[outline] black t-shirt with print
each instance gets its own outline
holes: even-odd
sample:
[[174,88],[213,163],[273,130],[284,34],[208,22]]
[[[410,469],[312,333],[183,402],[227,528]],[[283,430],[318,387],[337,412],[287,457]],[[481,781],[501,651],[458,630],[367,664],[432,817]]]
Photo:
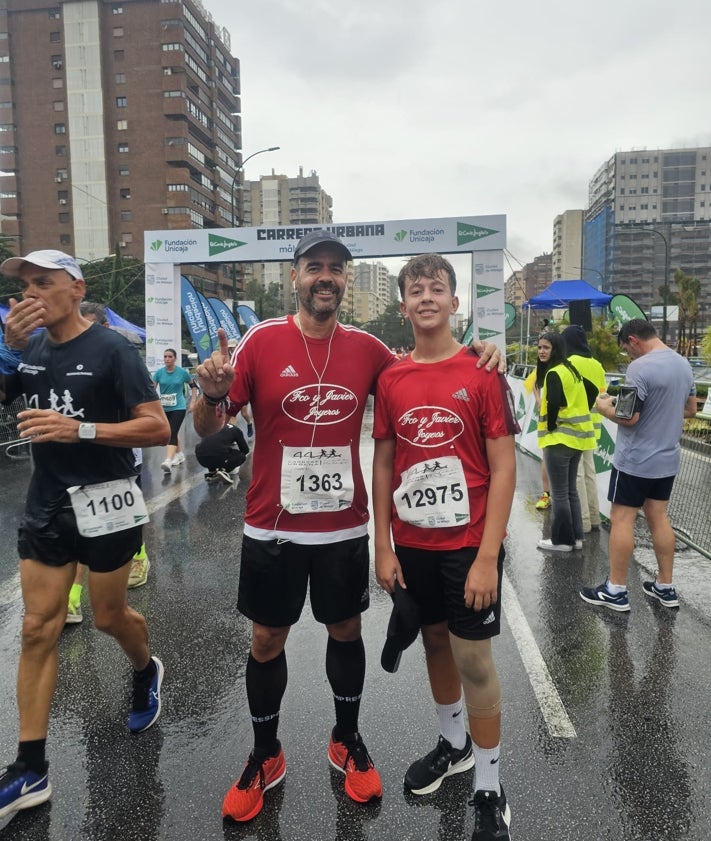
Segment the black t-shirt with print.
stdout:
[[[32,337],[23,355],[12,389],[24,393],[29,408],[52,409],[83,422],[116,423],[130,419],[132,407],[159,399],[149,374],[137,351],[125,338],[102,326],[94,325],[67,343],[53,344],[45,331]],[[131,448],[100,445],[89,440],[67,444],[51,442],[32,445],[34,468],[27,496],[25,519],[36,526],[44,525],[58,508],[69,504],[66,488],[74,486],[92,484],[135,475],[134,458]]]

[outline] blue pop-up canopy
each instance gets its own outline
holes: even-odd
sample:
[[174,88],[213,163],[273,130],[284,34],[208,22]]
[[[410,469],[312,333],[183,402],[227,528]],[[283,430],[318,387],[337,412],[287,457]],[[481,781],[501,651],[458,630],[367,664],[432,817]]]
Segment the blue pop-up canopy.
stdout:
[[549,286],[538,295],[530,299],[522,305],[525,309],[566,309],[571,301],[589,300],[591,307],[603,308],[608,306],[612,296],[601,292],[582,279],[575,280],[560,280],[552,282]]

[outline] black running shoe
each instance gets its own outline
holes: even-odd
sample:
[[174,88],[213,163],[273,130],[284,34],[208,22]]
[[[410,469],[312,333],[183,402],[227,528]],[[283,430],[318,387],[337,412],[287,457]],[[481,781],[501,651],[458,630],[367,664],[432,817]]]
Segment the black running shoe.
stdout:
[[511,816],[510,809],[507,803],[503,787],[500,796],[493,791],[476,791],[473,799],[468,803],[474,807],[474,830],[471,841],[510,841],[509,828]]
[[471,769],[475,763],[470,736],[467,732],[465,746],[460,750],[454,749],[449,741],[440,735],[437,747],[424,757],[414,762],[407,771],[404,783],[406,788],[415,795],[423,795],[432,793],[438,789],[445,778]]

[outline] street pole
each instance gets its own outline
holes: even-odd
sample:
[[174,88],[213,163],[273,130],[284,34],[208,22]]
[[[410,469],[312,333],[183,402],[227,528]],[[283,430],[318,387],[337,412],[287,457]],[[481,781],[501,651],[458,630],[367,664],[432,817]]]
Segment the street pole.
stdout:
[[[231,224],[232,228],[236,228],[235,201],[235,193],[237,181],[246,163],[252,158],[260,154],[279,150],[280,146],[274,146],[257,151],[251,154],[242,160],[235,170],[231,186]],[[232,310],[236,320],[237,314],[237,286],[236,269],[237,263],[232,263]]]

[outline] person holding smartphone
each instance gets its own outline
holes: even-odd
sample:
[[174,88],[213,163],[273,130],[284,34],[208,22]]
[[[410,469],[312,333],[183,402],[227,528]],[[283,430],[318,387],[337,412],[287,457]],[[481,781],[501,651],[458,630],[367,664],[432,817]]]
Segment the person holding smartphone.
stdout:
[[[580,596],[587,603],[622,612],[630,611],[626,580],[634,545],[634,525],[639,508],[643,510],[651,532],[658,569],[656,580],[643,582],[643,592],[667,608],[677,608],[679,604],[676,591],[672,584],[675,538],[667,513],[668,503],[681,458],[680,441],[684,418],[694,416],[697,410],[694,379],[689,362],[662,342],[652,324],[643,319],[633,319],[622,326],[618,335],[618,344],[632,359],[625,376],[625,393],[615,399],[607,395],[599,395],[596,406],[601,415],[619,425],[608,494],[611,503],[608,578],[600,585],[580,589]],[[630,413],[628,402],[635,402]]]

